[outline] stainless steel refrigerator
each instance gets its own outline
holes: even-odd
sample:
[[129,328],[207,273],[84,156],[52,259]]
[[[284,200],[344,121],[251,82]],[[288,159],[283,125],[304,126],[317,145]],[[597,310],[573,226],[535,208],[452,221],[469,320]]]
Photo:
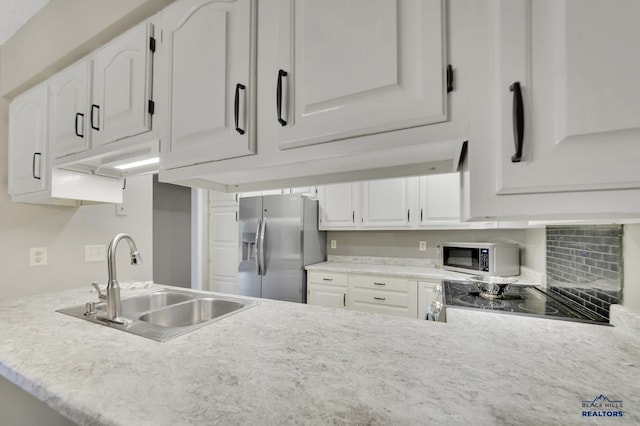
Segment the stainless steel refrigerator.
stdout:
[[318,203],[298,194],[289,195],[271,195],[243,198],[239,202],[239,243],[238,294],[287,301],[306,303],[306,273],[304,266],[326,260],[326,232],[318,230]]

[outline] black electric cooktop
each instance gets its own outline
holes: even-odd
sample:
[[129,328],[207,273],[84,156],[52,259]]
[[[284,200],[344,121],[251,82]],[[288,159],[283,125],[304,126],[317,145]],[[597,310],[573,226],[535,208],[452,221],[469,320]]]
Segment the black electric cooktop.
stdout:
[[546,293],[543,288],[536,286],[524,286],[514,285],[499,299],[488,299],[481,297],[478,289],[474,284],[463,281],[448,281],[443,281],[444,301],[444,306],[486,310],[523,315],[603,324],[609,324],[605,321],[598,320],[571,307],[555,297]]

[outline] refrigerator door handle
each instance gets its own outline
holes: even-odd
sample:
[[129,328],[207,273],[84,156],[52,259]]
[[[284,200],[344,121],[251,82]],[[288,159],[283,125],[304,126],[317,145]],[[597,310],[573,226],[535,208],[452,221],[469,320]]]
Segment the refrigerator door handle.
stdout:
[[260,244],[260,235],[262,224],[261,218],[260,220],[259,218],[256,231],[255,238],[255,242],[254,246],[256,250],[256,254],[257,272],[258,275],[262,275],[262,268],[260,260],[260,253],[261,249]]
[[266,269],[264,252],[265,250],[265,242],[266,222],[266,218],[267,217],[263,218],[261,224],[260,237],[260,242],[259,261],[261,266],[260,269],[261,275],[266,275]]

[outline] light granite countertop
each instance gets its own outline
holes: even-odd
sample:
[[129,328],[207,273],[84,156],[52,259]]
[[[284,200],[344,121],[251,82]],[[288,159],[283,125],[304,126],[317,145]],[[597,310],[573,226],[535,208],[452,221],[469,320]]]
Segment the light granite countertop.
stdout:
[[[161,343],[54,312],[58,309],[92,300],[88,289],[79,289],[0,301],[0,374],[79,424],[104,425],[321,424],[462,424],[485,425],[508,424],[602,424],[640,424],[640,336],[623,328],[493,314],[481,312],[461,323],[438,323],[262,299],[259,305],[167,342]],[[624,402],[624,417],[615,419],[582,418],[582,402],[602,395]],[[123,290],[123,296],[139,293],[147,290]]]

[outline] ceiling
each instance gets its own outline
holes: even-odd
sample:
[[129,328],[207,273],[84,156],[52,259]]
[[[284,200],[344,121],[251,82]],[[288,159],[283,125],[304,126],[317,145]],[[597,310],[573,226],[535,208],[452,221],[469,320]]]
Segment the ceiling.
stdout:
[[4,44],[9,38],[43,7],[50,1],[48,0],[0,0],[0,45]]

